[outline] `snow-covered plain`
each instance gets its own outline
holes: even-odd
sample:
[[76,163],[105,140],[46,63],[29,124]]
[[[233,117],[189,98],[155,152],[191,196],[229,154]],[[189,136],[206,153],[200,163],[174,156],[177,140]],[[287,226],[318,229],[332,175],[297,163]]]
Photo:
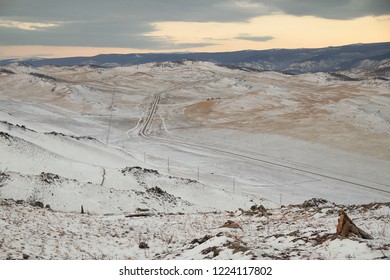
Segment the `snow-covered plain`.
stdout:
[[[389,205],[378,203],[390,201],[390,86],[389,80],[369,77],[356,81],[343,81],[333,74],[321,73],[292,76],[273,72],[252,72],[226,68],[203,62],[185,62],[140,65],[105,69],[87,66],[63,67],[48,66],[37,68],[16,64],[4,66],[0,72],[0,183],[1,217],[0,258],[23,258],[23,254],[40,259],[101,259],[129,259],[270,258],[373,259],[389,257],[390,233],[387,229],[389,221]],[[377,239],[371,241],[337,239],[333,236],[339,208],[347,208],[362,227]],[[336,203],[318,207],[280,206],[301,203],[315,196]],[[264,205],[271,215],[244,214],[252,205]],[[38,227],[43,231],[40,242],[32,244],[27,237],[39,233]],[[241,228],[219,228],[229,219],[237,222]],[[51,210],[29,206],[40,201]],[[196,239],[202,239],[207,234],[207,241],[190,243]],[[138,248],[141,241],[147,243],[149,248]],[[349,206],[347,205],[374,203],[369,206]],[[80,215],[81,207],[86,214]]]

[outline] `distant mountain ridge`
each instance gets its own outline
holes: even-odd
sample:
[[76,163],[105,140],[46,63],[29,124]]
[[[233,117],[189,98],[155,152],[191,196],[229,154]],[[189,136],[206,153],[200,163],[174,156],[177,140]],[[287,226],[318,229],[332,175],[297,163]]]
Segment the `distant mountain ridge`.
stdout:
[[206,61],[218,64],[241,67],[248,67],[259,70],[269,70],[296,74],[314,72],[334,72],[348,70],[353,68],[367,70],[367,68],[387,74],[389,73],[390,65],[390,42],[383,43],[363,44],[358,44],[334,47],[310,49],[286,49],[254,50],[213,53],[160,53],[138,54],[105,54],[89,57],[76,57],[45,59],[7,60],[0,61],[0,66],[15,62],[20,62],[37,67],[47,65],[65,66],[86,65],[92,65],[102,67],[110,67],[130,65],[150,63],[170,62],[179,62],[184,60],[201,61]]

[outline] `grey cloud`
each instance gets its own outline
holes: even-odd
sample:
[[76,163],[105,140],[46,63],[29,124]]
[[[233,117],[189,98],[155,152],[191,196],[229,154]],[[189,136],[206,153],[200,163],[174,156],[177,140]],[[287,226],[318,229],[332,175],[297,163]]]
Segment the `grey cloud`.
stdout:
[[145,48],[153,49],[168,46],[180,46],[161,38],[154,38],[143,35],[156,29],[151,23],[160,21],[221,22],[244,21],[259,14],[255,10],[244,7],[240,8],[235,5],[235,0],[201,0],[193,1],[171,0],[144,0],[140,1],[132,0],[45,0],[1,0],[0,7],[0,17],[11,20],[38,22],[62,22],[60,26],[53,28],[48,28],[41,32],[26,31],[0,27],[0,45],[29,45],[33,44],[44,45],[87,46],[110,47]]
[[2,0],[0,8],[0,16],[31,18],[36,18],[50,20],[82,20],[95,19],[101,17],[106,17],[117,18],[123,20],[134,20],[143,22],[168,21],[193,21],[198,22],[215,21],[220,22],[243,21],[259,14],[257,10],[243,7],[238,7],[235,0],[198,0],[194,1],[176,0],[113,0],[109,1],[105,0],[8,0]]
[[264,42],[269,41],[274,39],[274,37],[272,36],[252,36],[243,35],[235,37],[235,39],[245,40],[252,41]]
[[[70,28],[63,30],[54,29],[43,32],[33,32],[22,30],[0,30],[1,37],[6,38],[1,44],[4,45],[37,45],[60,46],[82,46],[105,47],[141,48],[156,48],[166,46],[165,42],[155,38],[143,36],[139,34],[131,34],[121,35],[117,33],[113,34],[105,32],[99,32],[98,30],[88,31],[88,28],[83,28],[79,30],[75,30]],[[59,32],[62,35],[58,35]]]
[[215,44],[211,43],[175,43],[170,38],[164,37],[160,37],[144,36],[138,32],[152,31],[152,27],[145,25],[117,28],[116,33],[108,32],[102,32],[101,29],[95,27],[96,23],[92,22],[70,24],[65,28],[60,27],[56,28],[51,28],[45,31],[41,31],[33,32],[25,30],[13,29],[6,29],[0,30],[1,37],[9,40],[3,40],[2,45],[39,45],[62,46],[82,46],[105,47],[138,48],[140,49],[145,48],[158,50],[171,49],[178,49],[209,46]]
[[31,31],[23,30],[12,28],[0,28],[0,36],[2,40],[0,44],[5,45],[40,45],[63,46],[84,46],[107,47],[143,48],[149,45],[155,45],[159,41],[142,35],[142,33],[152,31],[152,27],[146,24],[141,24],[137,23],[131,24],[126,24],[114,22],[104,22],[89,21],[85,22],[69,23],[61,26],[45,29],[47,30]]
[[367,15],[381,15],[390,13],[390,1],[386,0],[274,0],[172,0],[65,0],[1,0],[0,7],[0,16],[47,20],[89,20],[103,18],[115,18],[122,21],[127,20],[142,22],[171,21],[184,21],[205,22],[209,21],[224,22],[246,21],[253,17],[268,13],[280,11],[295,15],[310,15],[328,18],[350,18]]
[[300,16],[309,15],[323,18],[334,19],[350,19],[364,16],[375,15],[377,16],[390,14],[390,0],[328,0],[324,1],[320,0],[275,0],[271,1],[261,0],[251,0],[252,3],[261,3],[272,6],[276,9],[287,14]]
[[[145,36],[145,33],[152,32],[155,28],[152,23],[160,21],[217,22],[245,22],[254,17],[273,12],[280,12],[296,15],[311,15],[319,17],[345,19],[368,15],[390,14],[389,0],[329,0],[325,1],[315,0],[172,0],[12,0],[0,0],[0,18],[11,20],[48,23],[53,22],[60,22],[60,26],[34,31],[28,31],[7,27],[0,27],[0,45],[52,45],[142,48],[156,49],[176,46],[178,48],[187,46],[170,42],[168,38],[156,38]],[[245,40],[251,40],[264,41],[273,38],[261,37],[239,36]],[[209,45],[200,43],[196,46]]]

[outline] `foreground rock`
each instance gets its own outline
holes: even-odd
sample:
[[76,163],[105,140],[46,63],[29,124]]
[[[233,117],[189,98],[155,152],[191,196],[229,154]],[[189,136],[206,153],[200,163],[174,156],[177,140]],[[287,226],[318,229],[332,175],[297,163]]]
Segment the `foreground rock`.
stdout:
[[373,239],[373,237],[355,225],[345,212],[345,211],[341,210],[336,232],[338,236],[347,237],[356,236],[365,239]]

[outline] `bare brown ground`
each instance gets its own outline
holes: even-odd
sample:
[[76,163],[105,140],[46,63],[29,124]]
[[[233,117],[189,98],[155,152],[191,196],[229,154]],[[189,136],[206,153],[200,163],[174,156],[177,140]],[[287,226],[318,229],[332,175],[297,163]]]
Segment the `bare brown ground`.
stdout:
[[[369,101],[369,97],[377,93],[369,89],[362,90],[356,86],[350,85],[340,85],[324,87],[313,85],[309,87],[304,84],[294,84],[288,88],[292,93],[282,97],[270,96],[260,93],[253,105],[243,111],[241,106],[236,105],[234,99],[224,99],[221,105],[213,101],[202,101],[185,108],[184,113],[187,121],[194,125],[194,122],[201,122],[212,128],[227,128],[247,132],[270,133],[284,135],[319,144],[384,160],[390,160],[390,136],[385,133],[372,132],[356,126],[350,121],[355,116],[350,116],[348,111],[343,113],[350,117],[335,116],[329,105],[336,106],[341,102],[352,101],[357,98]],[[294,101],[295,106],[283,105],[284,100]],[[254,98],[257,94],[249,93],[244,98]],[[265,104],[259,103],[262,97]]]

